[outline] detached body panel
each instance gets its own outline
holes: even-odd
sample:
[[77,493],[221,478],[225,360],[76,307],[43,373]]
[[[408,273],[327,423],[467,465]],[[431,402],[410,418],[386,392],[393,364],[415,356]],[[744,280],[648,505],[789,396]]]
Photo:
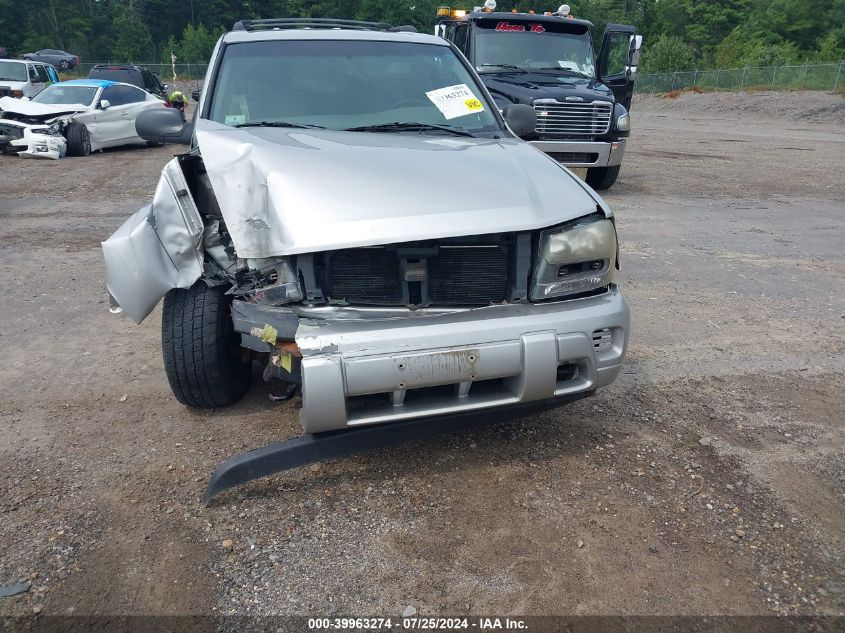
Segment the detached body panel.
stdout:
[[129,218],[102,246],[106,269],[106,286],[111,296],[129,317],[139,324],[148,315],[170,288],[190,288],[202,274],[203,258],[201,247],[203,223],[186,183],[177,158],[173,159],[165,167],[152,203],[142,208]]

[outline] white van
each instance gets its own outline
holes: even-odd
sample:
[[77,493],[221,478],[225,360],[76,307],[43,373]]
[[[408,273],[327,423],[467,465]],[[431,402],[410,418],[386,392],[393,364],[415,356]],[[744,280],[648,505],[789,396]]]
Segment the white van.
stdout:
[[24,60],[18,60],[0,59],[0,96],[23,97],[31,98],[52,83],[59,81],[56,70],[48,64]]

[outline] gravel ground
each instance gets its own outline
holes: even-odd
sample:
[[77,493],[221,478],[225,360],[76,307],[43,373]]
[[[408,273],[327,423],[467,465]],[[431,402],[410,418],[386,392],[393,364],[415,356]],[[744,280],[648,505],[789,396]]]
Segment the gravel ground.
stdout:
[[[271,406],[262,382],[237,406],[208,413],[188,411],[172,398],[161,367],[158,311],[140,327],[107,313],[99,243],[149,197],[172,148],[127,149],[49,163],[0,157],[0,319],[0,552],[0,585],[30,581],[29,592],[0,600],[0,614],[398,614],[411,604],[422,614],[845,614],[845,304],[842,296],[845,195],[842,127],[813,123],[821,110],[841,108],[842,97],[812,93],[767,95],[685,95],[678,99],[640,98],[634,109],[635,129],[619,182],[605,197],[617,213],[621,246],[621,285],[632,307],[633,330],[628,360],[621,379],[592,398],[543,415],[286,472],[227,493],[208,509],[198,501],[214,465],[235,452],[299,433],[295,402]],[[777,117],[741,104],[752,97]]]

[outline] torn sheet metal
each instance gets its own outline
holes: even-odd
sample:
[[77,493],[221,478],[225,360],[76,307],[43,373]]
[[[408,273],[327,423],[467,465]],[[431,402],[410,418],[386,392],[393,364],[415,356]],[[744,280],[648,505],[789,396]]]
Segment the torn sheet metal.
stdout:
[[24,158],[50,159],[57,160],[65,156],[67,145],[65,137],[58,134],[48,134],[36,133],[33,128],[24,127],[22,130],[23,134],[23,138],[11,141],[9,145],[16,149],[19,157]]
[[560,165],[520,139],[452,138],[413,134],[387,134],[282,128],[234,128],[204,119],[197,120],[196,137],[207,172],[238,257],[261,258],[408,241],[536,229],[555,225],[595,211],[597,201],[574,175],[562,177]]
[[186,183],[178,159],[173,158],[164,168],[152,204],[142,208],[134,214],[102,245],[106,268],[106,284],[109,292],[127,315],[139,324],[153,309],[170,288],[188,288],[198,280],[203,270],[202,236],[203,223]]

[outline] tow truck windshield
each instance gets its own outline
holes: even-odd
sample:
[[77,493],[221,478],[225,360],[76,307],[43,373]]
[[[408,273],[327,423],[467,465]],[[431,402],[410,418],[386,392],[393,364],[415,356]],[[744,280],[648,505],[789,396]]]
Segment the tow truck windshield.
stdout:
[[232,44],[226,46],[207,119],[235,127],[270,127],[315,128],[360,132],[472,135],[502,132],[481,87],[448,46],[405,42],[347,40],[276,40]]
[[592,78],[595,74],[595,64],[591,38],[586,28],[579,29],[566,25],[556,25],[516,21],[511,22],[490,20],[478,22],[474,41],[476,69],[482,73],[507,72],[511,69],[533,72],[555,72]]

